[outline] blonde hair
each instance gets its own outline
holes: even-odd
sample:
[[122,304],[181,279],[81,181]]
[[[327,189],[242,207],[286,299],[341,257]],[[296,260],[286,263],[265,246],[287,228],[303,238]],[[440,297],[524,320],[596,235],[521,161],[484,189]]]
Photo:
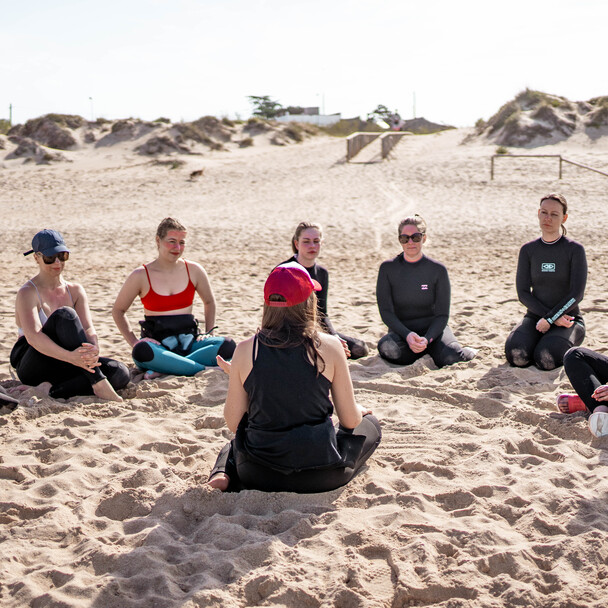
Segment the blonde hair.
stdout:
[[295,230],[294,234],[291,241],[292,250],[294,254],[298,252],[298,250],[295,245],[295,243],[299,238],[301,234],[304,230],[311,229],[317,229],[322,237],[322,228],[320,224],[308,222],[303,221],[299,223]]
[[163,239],[167,235],[168,231],[172,230],[183,231],[188,231],[178,220],[168,217],[163,219],[160,223],[157,228],[156,235],[159,239]]

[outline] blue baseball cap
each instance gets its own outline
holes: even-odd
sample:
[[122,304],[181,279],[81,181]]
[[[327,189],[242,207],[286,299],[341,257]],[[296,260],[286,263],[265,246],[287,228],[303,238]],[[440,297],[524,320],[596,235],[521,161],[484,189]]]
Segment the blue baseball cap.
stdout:
[[25,256],[37,252],[47,256],[51,256],[60,252],[67,252],[71,251],[68,249],[62,236],[59,232],[49,229],[43,229],[34,236],[32,240],[32,249],[22,254]]

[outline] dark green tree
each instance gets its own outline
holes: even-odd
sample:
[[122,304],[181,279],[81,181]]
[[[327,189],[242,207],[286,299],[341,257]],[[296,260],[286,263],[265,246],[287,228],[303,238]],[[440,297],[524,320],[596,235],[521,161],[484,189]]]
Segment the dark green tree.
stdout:
[[253,107],[253,115],[265,119],[271,119],[281,114],[283,107],[280,103],[271,99],[270,96],[248,96],[249,101]]

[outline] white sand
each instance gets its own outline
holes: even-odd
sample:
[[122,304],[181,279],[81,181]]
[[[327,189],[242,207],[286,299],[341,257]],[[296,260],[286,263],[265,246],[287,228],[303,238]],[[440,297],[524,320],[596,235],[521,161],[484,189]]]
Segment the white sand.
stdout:
[[[536,211],[541,194],[561,190],[570,201],[569,235],[585,244],[589,265],[588,286],[582,308],[587,326],[586,346],[605,351],[608,346],[606,276],[608,272],[608,178],[567,165],[558,181],[556,160],[498,159],[495,181],[488,180],[492,145],[461,144],[467,130],[403,139],[390,162],[344,165],[345,142],[322,137],[285,149],[269,146],[189,157],[181,169],[149,165],[126,145],[64,153],[74,162],[45,167],[0,160],[4,279],[2,283],[0,379],[10,384],[8,356],[16,335],[12,309],[17,288],[35,272],[32,260],[22,256],[38,228],[59,228],[73,252],[65,275],[85,285],[104,354],[129,362],[129,352],[109,316],[113,300],[126,275],[137,265],[154,257],[154,231],[161,218],[173,214],[190,228],[186,258],[201,262],[209,273],[218,303],[219,332],[239,340],[253,333],[261,318],[262,286],[269,269],[290,255],[289,238],[301,219],[319,220],[326,228],[320,262],[330,270],[329,310],[336,329],[366,339],[373,354],[350,365],[358,401],[372,408],[383,424],[384,438],[368,467],[346,488],[319,495],[267,494],[255,491],[224,495],[203,486],[218,451],[230,436],[221,416],[228,378],[215,368],[189,379],[170,377],[128,386],[123,404],[107,404],[90,397],[58,402],[27,389],[16,412],[0,418],[0,548],[0,605],[8,607],[113,607],[362,606],[482,606],[603,607],[608,591],[608,519],[607,440],[593,440],[582,417],[553,414],[556,395],[570,387],[564,372],[508,368],[503,357],[504,339],[525,311],[515,297],[514,276],[519,246],[538,235]],[[426,253],[448,265],[452,284],[451,326],[462,343],[481,349],[476,360],[437,371],[428,356],[404,369],[380,361],[374,346],[386,330],[378,315],[374,292],[378,265],[401,250],[395,238],[398,219],[414,211],[422,214],[430,225]],[[569,142],[534,151],[553,153],[608,171],[608,137],[592,142],[581,134]],[[189,182],[189,172],[204,167],[204,177]],[[133,324],[142,316],[139,303],[129,314]]]

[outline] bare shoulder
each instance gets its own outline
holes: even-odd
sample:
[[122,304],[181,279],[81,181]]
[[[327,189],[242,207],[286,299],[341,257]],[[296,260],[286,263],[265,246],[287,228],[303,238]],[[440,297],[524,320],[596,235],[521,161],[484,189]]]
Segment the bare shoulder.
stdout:
[[184,261],[187,265],[189,271],[191,275],[197,275],[202,276],[200,275],[208,276],[203,266],[197,262],[192,261],[184,259]]
[[325,333],[320,332],[318,335],[321,342],[320,351],[322,355],[327,354],[331,356],[337,356],[344,352],[343,346],[340,341],[336,336]]
[[84,288],[81,284],[74,282],[69,281],[65,281],[65,284],[75,301],[79,296],[87,296]]
[[[245,360],[251,360],[251,354],[253,349],[253,345],[255,340],[255,336],[251,336],[251,337],[239,342],[237,346],[233,355],[233,363],[236,359],[238,361]],[[248,359],[244,358],[249,357]]]

